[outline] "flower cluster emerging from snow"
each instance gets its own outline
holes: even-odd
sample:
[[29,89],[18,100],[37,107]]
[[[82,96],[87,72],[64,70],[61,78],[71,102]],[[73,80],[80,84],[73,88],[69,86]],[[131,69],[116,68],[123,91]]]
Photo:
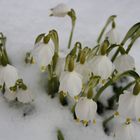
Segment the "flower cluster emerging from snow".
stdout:
[[[66,100],[71,99],[74,103],[73,110],[73,114],[75,114],[77,120],[81,122],[86,126],[93,122],[95,125],[98,115],[97,111],[99,107],[97,103],[101,95],[107,87],[112,86],[115,82],[123,77],[133,77],[134,81],[130,83],[121,89],[120,94],[118,100],[116,104],[118,105],[117,109],[112,110],[113,114],[112,118],[119,118],[119,123],[115,126],[114,133],[114,138],[117,140],[125,140],[123,139],[135,140],[134,127],[139,127],[137,123],[140,121],[140,79],[138,75],[135,70],[135,62],[133,57],[129,53],[129,52],[139,33],[139,30],[135,30],[140,28],[140,23],[135,24],[128,32],[120,44],[119,36],[116,31],[116,27],[115,20],[116,16],[112,15],[107,21],[104,27],[97,40],[97,45],[92,48],[83,46],[80,42],[76,42],[73,48],[69,48],[72,46],[72,39],[74,31],[76,20],[76,14],[74,10],[69,8],[64,4],[60,4],[55,7],[51,9],[51,13],[50,16],[58,17],[62,17],[69,16],[72,22],[72,27],[68,44],[68,48],[64,54],[60,51],[59,41],[59,37],[56,30],[50,30],[48,34],[43,33],[37,36],[34,47],[30,52],[26,54],[25,62],[28,63],[33,64],[37,63],[41,72],[47,72],[48,84],[47,83],[48,94],[53,97],[57,94],[59,94],[62,105]],[[33,100],[33,96],[24,83],[22,79],[20,79],[16,68],[9,63],[5,48],[2,43],[0,53],[0,86],[5,98],[10,101],[12,100],[16,100],[23,103],[29,103]],[[124,48],[125,43],[130,39],[130,43],[127,48]],[[110,119],[104,120],[104,124],[107,124]],[[131,86],[133,87],[133,91],[127,91]],[[112,25],[109,31],[105,32],[110,25]],[[116,52],[113,48],[117,48]]]

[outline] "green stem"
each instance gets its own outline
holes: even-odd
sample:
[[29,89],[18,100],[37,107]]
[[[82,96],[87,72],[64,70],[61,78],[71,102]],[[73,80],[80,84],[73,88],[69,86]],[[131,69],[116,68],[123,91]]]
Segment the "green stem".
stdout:
[[111,116],[104,120],[103,123],[103,127],[105,127],[107,123],[113,119],[114,117],[114,115],[111,115]]
[[128,89],[137,82],[135,81],[137,80],[135,80],[131,82],[126,85],[122,90],[123,91]]
[[72,41],[74,30],[75,26],[75,23],[76,22],[72,23],[72,27],[71,32],[69,37],[68,48],[69,49],[70,49]]
[[134,78],[134,79],[138,79],[139,77],[139,75],[134,71],[131,70],[127,71],[117,76],[112,79],[109,80],[105,85],[100,88],[94,98],[94,101],[97,101],[98,100],[100,96],[107,87],[111,85],[115,82],[121,78],[125,76],[130,76]]
[[113,56],[111,60],[113,63],[114,61],[118,55],[119,53],[119,47]]

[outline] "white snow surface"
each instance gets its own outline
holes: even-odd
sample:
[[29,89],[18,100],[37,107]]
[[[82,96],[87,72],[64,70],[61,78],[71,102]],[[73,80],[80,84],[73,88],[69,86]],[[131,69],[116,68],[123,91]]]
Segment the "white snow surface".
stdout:
[[[29,86],[35,96],[35,100],[33,104],[34,108],[26,117],[23,117],[23,112],[28,108],[27,106],[21,107],[17,107],[6,102],[2,95],[0,97],[0,140],[57,140],[56,131],[59,127],[64,134],[65,140],[112,140],[113,138],[108,136],[103,133],[101,121],[98,121],[96,125],[91,124],[87,127],[83,127],[82,124],[79,124],[74,121],[71,113],[70,112],[70,107],[65,107],[61,106],[57,98],[51,99],[46,93],[43,82],[44,82],[45,78],[41,78],[46,75],[40,73],[36,65],[32,66],[24,64],[25,53],[30,50],[33,46],[35,37],[39,34],[43,32],[48,33],[49,30],[55,28],[58,32],[60,36],[60,45],[64,50],[67,46],[70,28],[71,28],[70,20],[68,17],[62,18],[49,17],[49,9],[55,6],[59,3],[62,2],[75,9],[77,16],[76,30],[75,30],[73,43],[76,41],[81,41],[84,45],[93,46],[96,44],[97,35],[98,35],[106,20],[109,16],[114,14],[118,15],[117,22],[118,31],[120,34],[120,38],[122,38],[131,26],[140,20],[140,1],[138,0],[69,0],[4,0],[0,0],[0,31],[6,35],[7,39],[7,50],[13,65],[17,67],[20,75]],[[140,63],[139,59],[140,47],[140,39],[135,43],[131,53],[135,58],[137,71],[140,72]]]

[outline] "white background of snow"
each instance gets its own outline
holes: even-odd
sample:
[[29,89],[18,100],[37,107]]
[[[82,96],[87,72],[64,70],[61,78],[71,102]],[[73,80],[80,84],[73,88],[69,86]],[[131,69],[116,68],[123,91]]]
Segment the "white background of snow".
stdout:
[[[57,3],[63,2],[75,9],[78,17],[76,27],[76,31],[74,35],[74,40],[82,41],[85,45],[94,46],[98,34],[100,30],[103,26],[106,20],[110,15],[114,14],[118,14],[117,23],[118,27],[118,31],[121,32],[121,37],[123,37],[129,28],[134,24],[140,20],[140,0],[0,0],[0,31],[4,33],[7,37],[7,47],[8,53],[11,59],[13,64],[18,68],[20,74],[29,85],[34,94],[36,98],[34,103],[35,109],[30,115],[24,118],[23,119],[22,114],[23,108],[19,109],[9,106],[1,96],[0,99],[0,140],[56,140],[56,132],[57,128],[60,128],[64,134],[66,140],[108,140],[113,139],[105,135],[101,128],[101,123],[97,124],[96,126],[92,125],[86,128],[79,124],[75,123],[70,112],[67,107],[62,107],[59,103],[58,98],[50,99],[45,92],[41,83],[41,75],[38,70],[37,66],[28,66],[24,64],[24,54],[32,48],[35,38],[39,33],[46,32],[53,28],[57,29],[60,35],[61,48],[67,47],[67,41],[69,34],[71,26],[69,18],[67,17],[61,19],[55,18],[51,18],[48,16],[50,8],[54,7]],[[140,73],[140,41],[136,42],[133,49],[132,48],[131,54],[136,58],[136,63],[138,71]]]

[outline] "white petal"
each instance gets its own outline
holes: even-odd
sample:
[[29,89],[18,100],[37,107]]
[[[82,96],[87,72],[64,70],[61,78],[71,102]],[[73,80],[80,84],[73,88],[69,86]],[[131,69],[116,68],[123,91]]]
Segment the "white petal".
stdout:
[[135,137],[136,139],[135,132],[135,127],[133,123],[132,123],[128,125],[124,124],[117,124],[116,128],[115,129],[115,140],[136,140]]
[[59,78],[61,74],[64,70],[65,66],[65,58],[59,58],[56,66],[56,74]]
[[107,37],[110,44],[118,44],[119,42],[119,36],[115,29],[111,29],[110,31],[106,33],[106,37]]
[[51,10],[52,13],[50,14],[53,16],[59,17],[63,17],[67,15],[67,14],[70,10],[70,8],[66,7],[68,6],[62,3],[60,4],[59,4],[53,8]]
[[86,98],[88,97],[81,97],[77,103],[75,109],[76,116],[81,120],[85,120],[90,121],[91,120],[92,122],[95,117],[97,109],[97,105],[96,102],[95,102],[91,99]]
[[133,70],[135,66],[135,62],[133,57],[129,55],[125,54],[126,55],[121,55],[115,59],[114,63],[115,65],[116,70],[120,73],[122,73],[129,70]]
[[110,77],[114,69],[114,67],[111,61],[108,57],[104,55],[105,56],[101,55],[98,55],[100,56],[96,56],[89,62],[90,68],[91,66],[91,71],[92,71],[94,75],[100,76],[102,79],[106,79]]
[[83,78],[82,81],[83,79],[83,83],[87,83],[89,79],[90,75],[90,70],[88,66],[87,67],[87,63],[83,64],[77,63],[75,66],[75,71],[84,77]]
[[2,73],[3,75],[3,79],[5,83],[8,88],[15,85],[15,84],[19,77],[18,78],[18,73],[16,68],[13,66],[8,64],[7,66],[3,67]]
[[136,95],[135,97],[132,93],[125,91],[124,94],[120,95],[119,100],[119,104],[118,111],[120,115],[121,116],[125,118],[128,118],[135,119],[135,107]]
[[47,66],[52,60],[53,54],[54,56],[54,47],[47,44],[41,43],[40,43],[39,47],[38,47],[32,51],[33,56],[35,57],[35,61],[37,62],[40,67],[40,68],[44,66]]
[[135,111],[136,119],[139,120],[140,120],[140,94],[136,96],[135,105]]
[[11,90],[6,89],[5,94],[4,92],[4,96],[7,100],[12,101],[16,99],[17,93],[15,92],[9,91]]
[[0,85],[3,85],[4,84],[3,73],[3,66],[0,66]]
[[62,91],[66,93],[68,92],[71,97],[77,96],[81,91],[82,89],[82,78],[80,77],[83,77],[79,74],[73,71],[74,72],[63,72],[61,76],[60,77],[60,84],[59,91]]
[[32,102],[34,98],[32,94],[29,90],[21,90],[23,91],[19,91],[17,94],[18,101],[24,103],[28,103]]

